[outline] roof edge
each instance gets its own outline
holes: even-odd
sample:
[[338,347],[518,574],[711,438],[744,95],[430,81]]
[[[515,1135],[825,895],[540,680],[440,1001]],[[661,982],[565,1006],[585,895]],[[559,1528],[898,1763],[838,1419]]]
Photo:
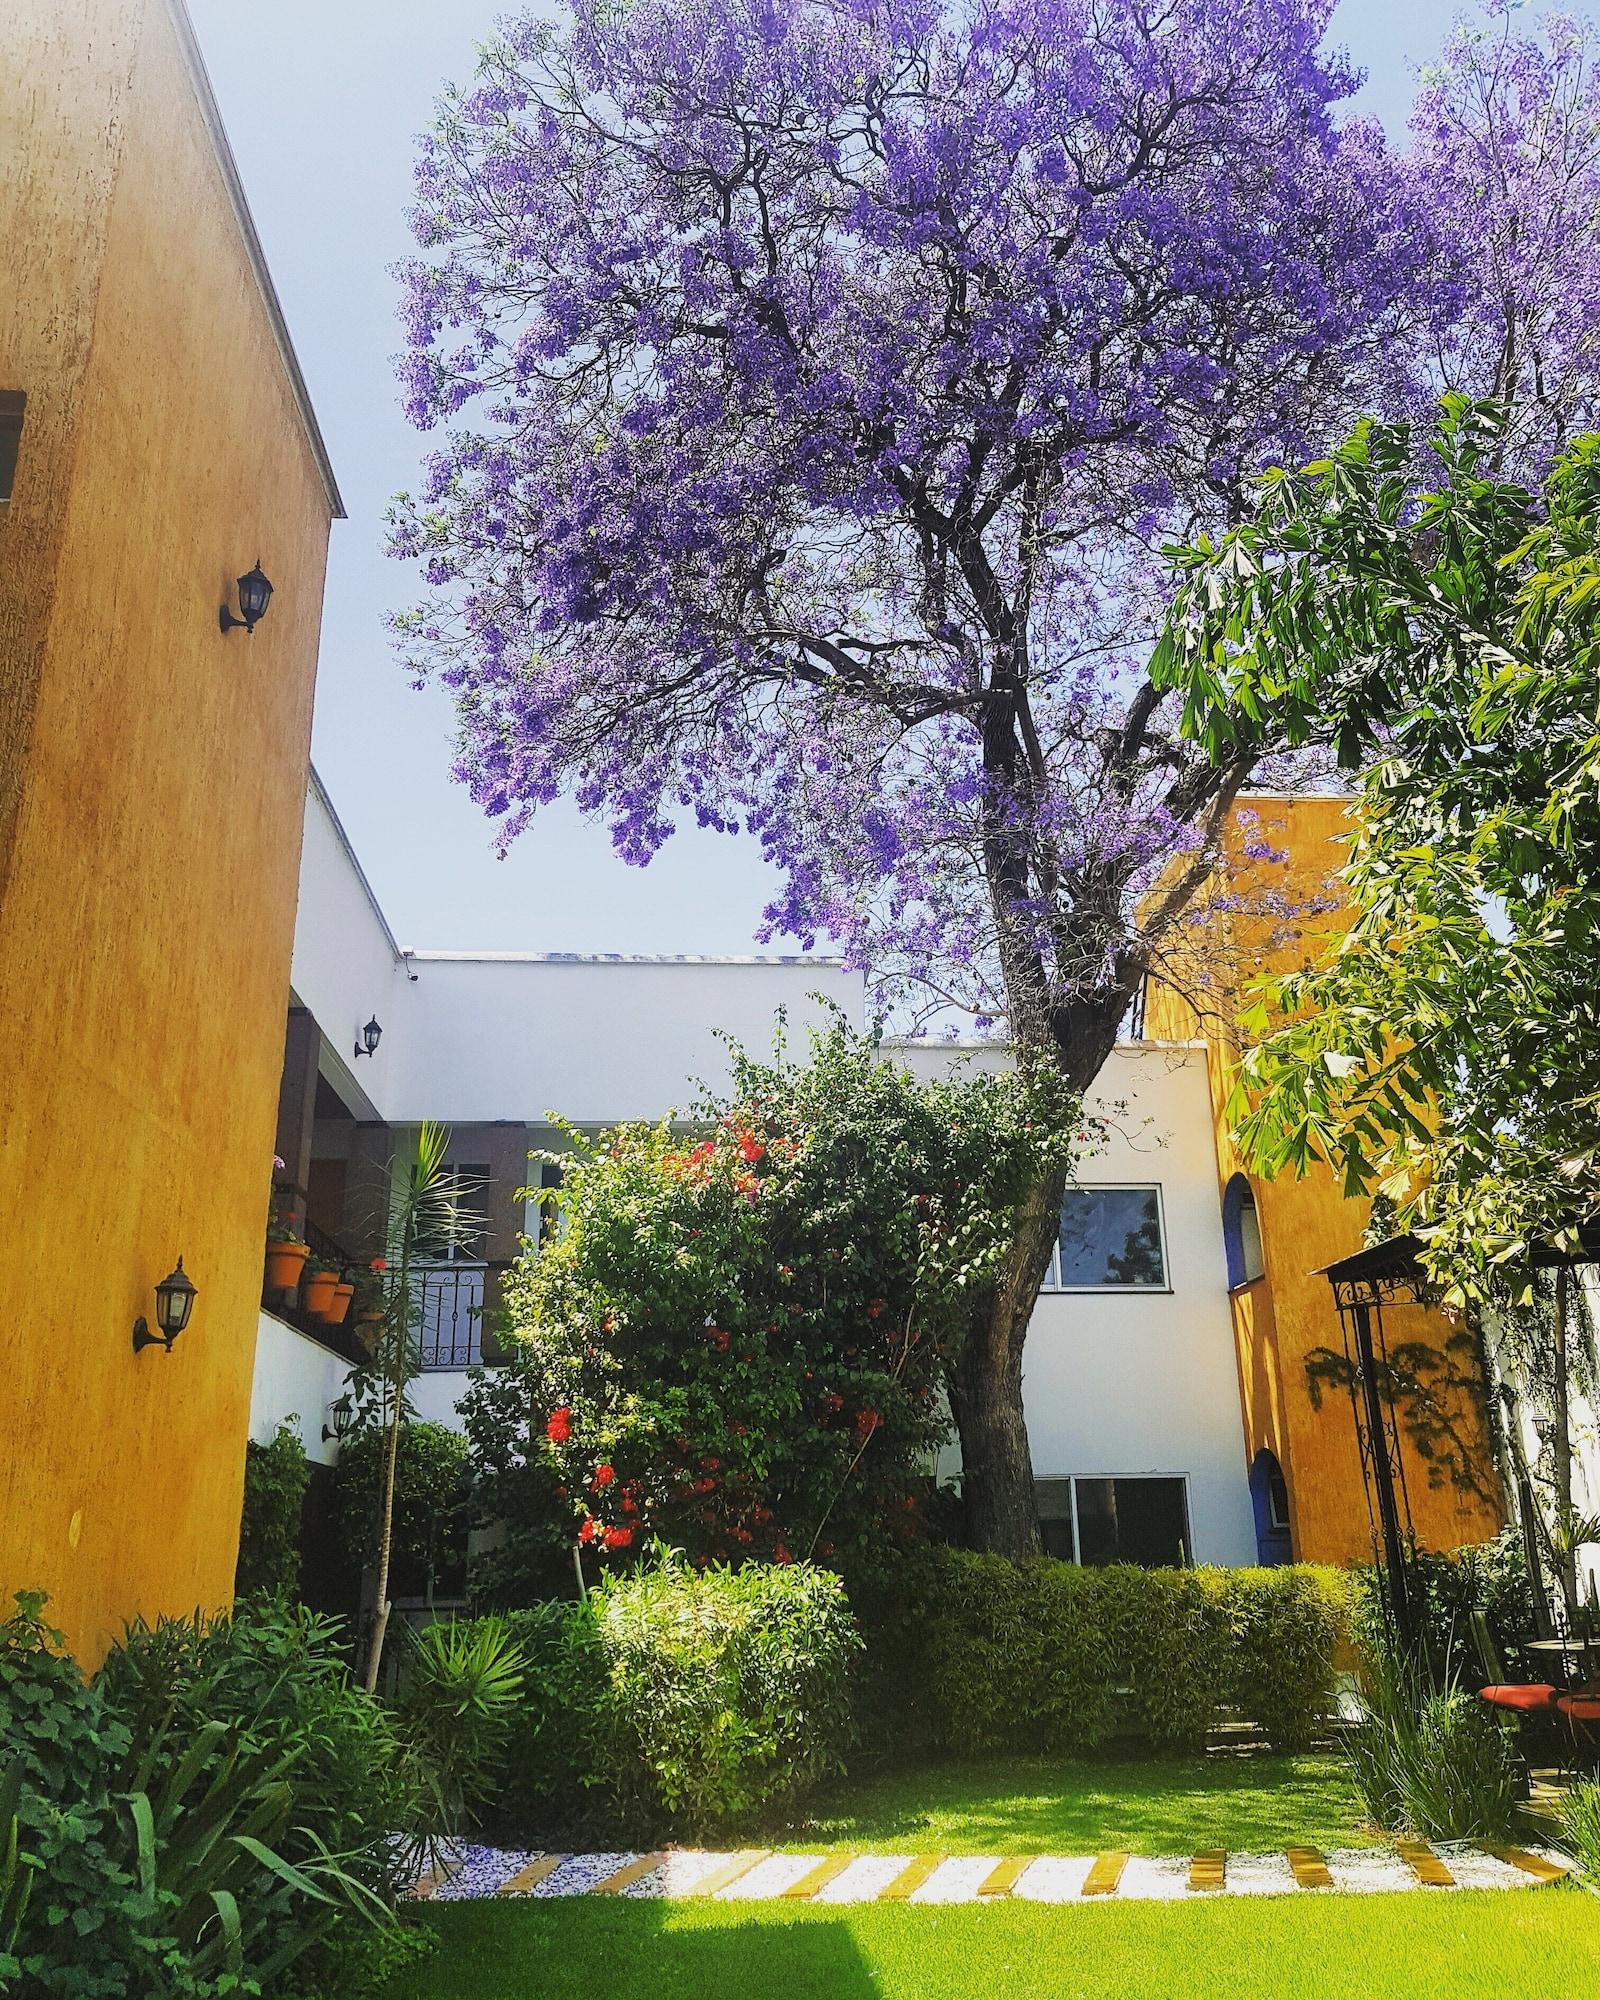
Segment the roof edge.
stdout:
[[363,891],[396,963],[404,963],[411,954],[404,951],[398,943],[330,796],[314,765],[308,761],[309,788],[327,814],[338,840]]
[[427,949],[407,947],[404,956],[417,962],[520,963],[587,965],[621,964],[634,965],[767,967],[799,967],[838,971],[846,968],[843,956],[824,957],[815,955],[596,953],[583,952]]
[[348,519],[331,461],[254,221],[193,23],[184,0],[167,0],[168,12],[178,36],[198,102],[291,389],[334,519]]

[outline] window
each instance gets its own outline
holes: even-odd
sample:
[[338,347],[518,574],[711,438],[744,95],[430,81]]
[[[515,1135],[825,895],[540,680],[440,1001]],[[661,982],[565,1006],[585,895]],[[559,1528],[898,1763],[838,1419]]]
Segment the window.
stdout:
[[25,405],[25,396],[22,391],[0,390],[0,504],[11,500]]
[[1149,1567],[1186,1566],[1191,1559],[1186,1480],[1183,1476],[1046,1479],[1035,1483],[1041,1541],[1046,1554],[1092,1566],[1123,1562]]
[[1064,1200],[1057,1248],[1046,1282],[1046,1289],[1164,1289],[1167,1284],[1159,1186],[1079,1187],[1069,1188]]
[[1264,1276],[1264,1260],[1258,1214],[1253,1193],[1244,1175],[1236,1174],[1228,1181],[1223,1200],[1223,1228],[1228,1288],[1232,1290]]
[[1036,1482],[1036,1500],[1041,1543],[1045,1554],[1066,1561],[1076,1561],[1073,1525],[1071,1479],[1045,1479]]

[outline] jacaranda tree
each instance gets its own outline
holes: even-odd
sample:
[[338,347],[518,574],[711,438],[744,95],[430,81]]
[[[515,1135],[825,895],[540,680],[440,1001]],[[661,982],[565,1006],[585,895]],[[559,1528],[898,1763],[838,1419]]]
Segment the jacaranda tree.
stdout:
[[[515,20],[485,50],[472,87],[447,93],[418,165],[418,259],[406,270],[406,406],[440,440],[421,493],[396,505],[393,548],[425,565],[430,598],[398,622],[410,665],[454,690],[461,726],[460,773],[509,839],[561,792],[609,822],[622,856],[646,862],[681,816],[756,835],[783,875],[764,933],[840,939],[901,1017],[1003,1024],[1022,1062],[1081,1092],[1101,1069],[1134,994],[1196,890],[1255,752],[1215,761],[1183,738],[1142,665],[1161,611],[1160,539],[1242,513],[1250,475],[1269,462],[1299,463],[1363,409],[1405,405],[1468,287],[1442,278],[1422,181],[1395,165],[1374,127],[1334,122],[1354,73],[1321,47],[1332,0],[986,0],[945,8],[935,0],[577,0],[567,26]],[[1034,1541],[1034,1502],[1020,1394],[1023,1341],[1071,1168],[1058,1164],[1023,1204],[1011,1253],[970,1321],[955,1385],[971,1535],[981,1545],[1017,1551]]]

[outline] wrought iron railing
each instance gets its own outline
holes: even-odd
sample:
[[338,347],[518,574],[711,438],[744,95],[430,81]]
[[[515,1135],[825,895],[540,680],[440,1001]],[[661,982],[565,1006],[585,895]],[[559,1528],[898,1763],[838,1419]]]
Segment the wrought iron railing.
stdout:
[[419,1365],[425,1372],[478,1366],[484,1362],[484,1315],[497,1309],[500,1276],[505,1264],[460,1260],[422,1268],[413,1278],[420,1309],[418,1323]]

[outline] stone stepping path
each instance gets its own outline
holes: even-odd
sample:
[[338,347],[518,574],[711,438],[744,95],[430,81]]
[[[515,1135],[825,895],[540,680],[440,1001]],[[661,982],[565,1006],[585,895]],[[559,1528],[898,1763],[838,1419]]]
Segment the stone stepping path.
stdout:
[[1045,1903],[1194,1899],[1220,1895],[1276,1895],[1325,1892],[1370,1893],[1537,1887],[1564,1880],[1572,1870],[1554,1851],[1402,1840],[1393,1846],[1323,1851],[1307,1845],[1254,1853],[1208,1850],[1185,1856],[1143,1857],[1116,1850],[1085,1856],[971,1856],[783,1853],[757,1847],[731,1852],[683,1849],[567,1854],[457,1844],[412,1891],[417,1898],[444,1901],[494,1897],[602,1896],[799,1902],[943,1904],[1014,1899]]

